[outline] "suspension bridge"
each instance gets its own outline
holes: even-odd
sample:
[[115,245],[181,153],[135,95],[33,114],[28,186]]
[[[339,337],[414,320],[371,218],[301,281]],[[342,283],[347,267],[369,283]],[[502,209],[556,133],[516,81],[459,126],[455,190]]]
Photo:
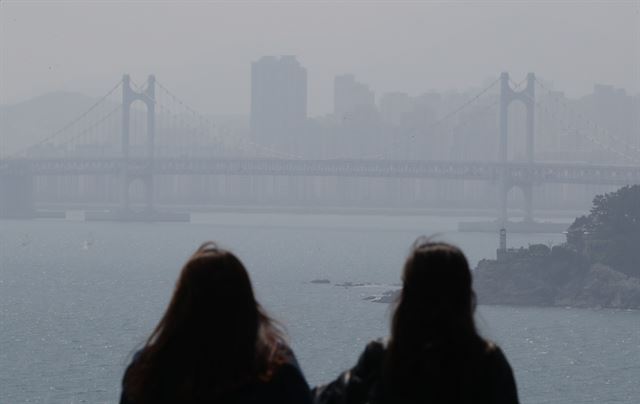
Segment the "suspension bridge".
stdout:
[[[32,217],[34,213],[34,177],[111,176],[119,180],[121,191],[118,217],[122,219],[152,218],[155,210],[155,179],[159,176],[244,176],[418,178],[490,181],[498,186],[496,205],[498,223],[508,222],[507,197],[512,188],[521,188],[524,198],[525,221],[533,221],[533,194],[535,186],[548,183],[605,185],[618,186],[640,183],[640,151],[630,146],[622,150],[613,148],[596,137],[585,134],[593,143],[619,156],[621,165],[564,164],[535,161],[535,138],[536,86],[544,86],[531,73],[527,76],[525,89],[518,90],[522,83],[513,83],[506,72],[477,94],[433,123],[434,127],[464,111],[479,98],[498,85],[499,150],[495,161],[462,161],[399,159],[383,155],[358,157],[306,158],[257,143],[251,139],[230,135],[230,130],[218,126],[186,104],[152,76],[140,87],[127,75],[85,112],[55,132],[21,151],[0,160],[0,216],[9,218]],[[524,161],[508,160],[509,130],[509,105],[514,102],[522,102],[526,109],[526,135]],[[141,182],[145,190],[143,214],[136,216],[131,205],[131,185],[133,181]],[[196,150],[184,150],[187,143],[197,145]],[[175,105],[181,106],[181,113],[175,113]],[[121,100],[113,100],[119,89]],[[133,106],[142,103],[144,110]]]

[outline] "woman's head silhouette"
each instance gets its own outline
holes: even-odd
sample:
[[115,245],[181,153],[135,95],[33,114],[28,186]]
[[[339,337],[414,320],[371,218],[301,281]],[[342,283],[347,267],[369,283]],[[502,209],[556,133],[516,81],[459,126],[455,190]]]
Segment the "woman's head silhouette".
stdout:
[[229,251],[219,248],[211,241],[202,245],[189,259],[183,267],[167,310],[125,376],[127,391],[136,403],[151,402],[188,402],[211,399],[252,381],[269,379],[277,366],[285,361],[280,349],[284,344],[282,334],[271,319],[266,315],[255,298],[248,273],[239,259]]
[[[460,249],[447,243],[431,241],[425,238],[419,238],[414,244],[410,254],[406,261],[403,272],[403,287],[396,310],[394,321],[394,329],[399,331],[398,327],[409,326],[430,333],[435,337],[438,332],[460,331],[460,327],[466,327],[468,332],[473,323],[473,315],[475,308],[475,297],[472,287],[472,276],[466,257]],[[404,322],[405,316],[408,321]]]
[[174,294],[164,317],[150,338],[151,345],[158,344],[162,345],[169,339],[182,338],[229,344],[233,346],[252,344],[256,337],[258,330],[259,308],[255,299],[248,273],[237,257],[230,252],[219,248],[212,241],[202,245],[190,258],[184,266],[177,282]]
[[450,391],[455,379],[461,376],[460,371],[486,350],[489,344],[477,334],[474,321],[475,297],[472,287],[472,275],[466,258],[460,249],[450,244],[419,238],[414,244],[404,266],[403,275],[403,285],[392,320],[391,336],[385,367],[386,386],[392,394],[409,394],[422,385],[420,380],[431,380],[433,386]]

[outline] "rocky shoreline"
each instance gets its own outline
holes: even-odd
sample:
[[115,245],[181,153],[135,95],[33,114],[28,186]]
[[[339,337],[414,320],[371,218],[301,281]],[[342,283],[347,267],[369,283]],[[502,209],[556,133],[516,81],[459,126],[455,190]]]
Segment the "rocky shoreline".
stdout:
[[[585,308],[640,309],[640,279],[632,277],[601,264],[588,264],[574,258],[553,263],[539,256],[507,261],[481,260],[474,271],[474,287],[478,300],[478,304],[485,305],[527,306],[534,307],[564,307]],[[391,304],[397,301],[400,291],[400,285],[375,285],[393,287],[382,292],[365,296],[363,300],[375,303]],[[326,279],[309,281],[312,284],[337,286],[347,288],[369,286],[373,284],[351,282],[333,283]],[[556,272],[556,276],[550,276],[548,272]]]
[[481,260],[474,272],[474,284],[479,304],[486,304],[593,308],[640,309],[640,279],[632,277],[603,264],[589,262],[578,254],[572,252],[562,246],[557,246],[545,253],[532,254],[530,250],[522,250],[522,256],[501,260]]

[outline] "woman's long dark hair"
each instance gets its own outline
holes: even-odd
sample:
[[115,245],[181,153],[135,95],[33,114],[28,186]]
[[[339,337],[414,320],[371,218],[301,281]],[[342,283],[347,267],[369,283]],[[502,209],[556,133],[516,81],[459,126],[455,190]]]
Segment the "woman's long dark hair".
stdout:
[[135,404],[152,403],[180,403],[203,402],[222,397],[244,385],[260,380],[269,380],[277,367],[285,361],[282,353],[283,337],[279,329],[265,313],[255,299],[248,273],[239,259],[229,251],[218,248],[213,242],[206,242],[194,253],[183,267],[170,303],[164,315],[125,375],[124,392]]
[[433,242],[420,237],[414,244],[403,270],[403,287],[392,319],[391,336],[384,364],[383,373],[387,391],[394,395],[399,392],[410,395],[412,390],[422,389],[426,380],[437,389],[448,389],[447,384],[452,383],[451,376],[461,377],[468,362],[473,361],[491,346],[477,332],[474,320],[475,304],[475,295],[472,289],[472,277],[466,257],[460,249],[447,243]]

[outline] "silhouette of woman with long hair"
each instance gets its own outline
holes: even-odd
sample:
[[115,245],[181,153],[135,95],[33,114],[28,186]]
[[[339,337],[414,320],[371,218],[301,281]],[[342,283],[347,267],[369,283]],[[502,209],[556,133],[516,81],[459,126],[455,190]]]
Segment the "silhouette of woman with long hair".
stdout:
[[518,404],[518,397],[512,370],[500,348],[479,335],[474,324],[475,295],[472,289],[472,278],[468,263],[461,250],[451,245],[418,238],[404,266],[403,285],[392,320],[389,343],[375,341],[368,344],[355,367],[339,376],[333,383],[313,389],[314,402],[331,404],[380,403],[455,403]]
[[196,251],[183,267],[170,303],[162,318],[142,349],[137,352],[124,375],[120,404],[207,403],[311,403],[309,388],[290,349],[286,345],[281,331],[255,299],[248,273],[239,259],[231,252],[218,248],[213,242],[207,242]]

